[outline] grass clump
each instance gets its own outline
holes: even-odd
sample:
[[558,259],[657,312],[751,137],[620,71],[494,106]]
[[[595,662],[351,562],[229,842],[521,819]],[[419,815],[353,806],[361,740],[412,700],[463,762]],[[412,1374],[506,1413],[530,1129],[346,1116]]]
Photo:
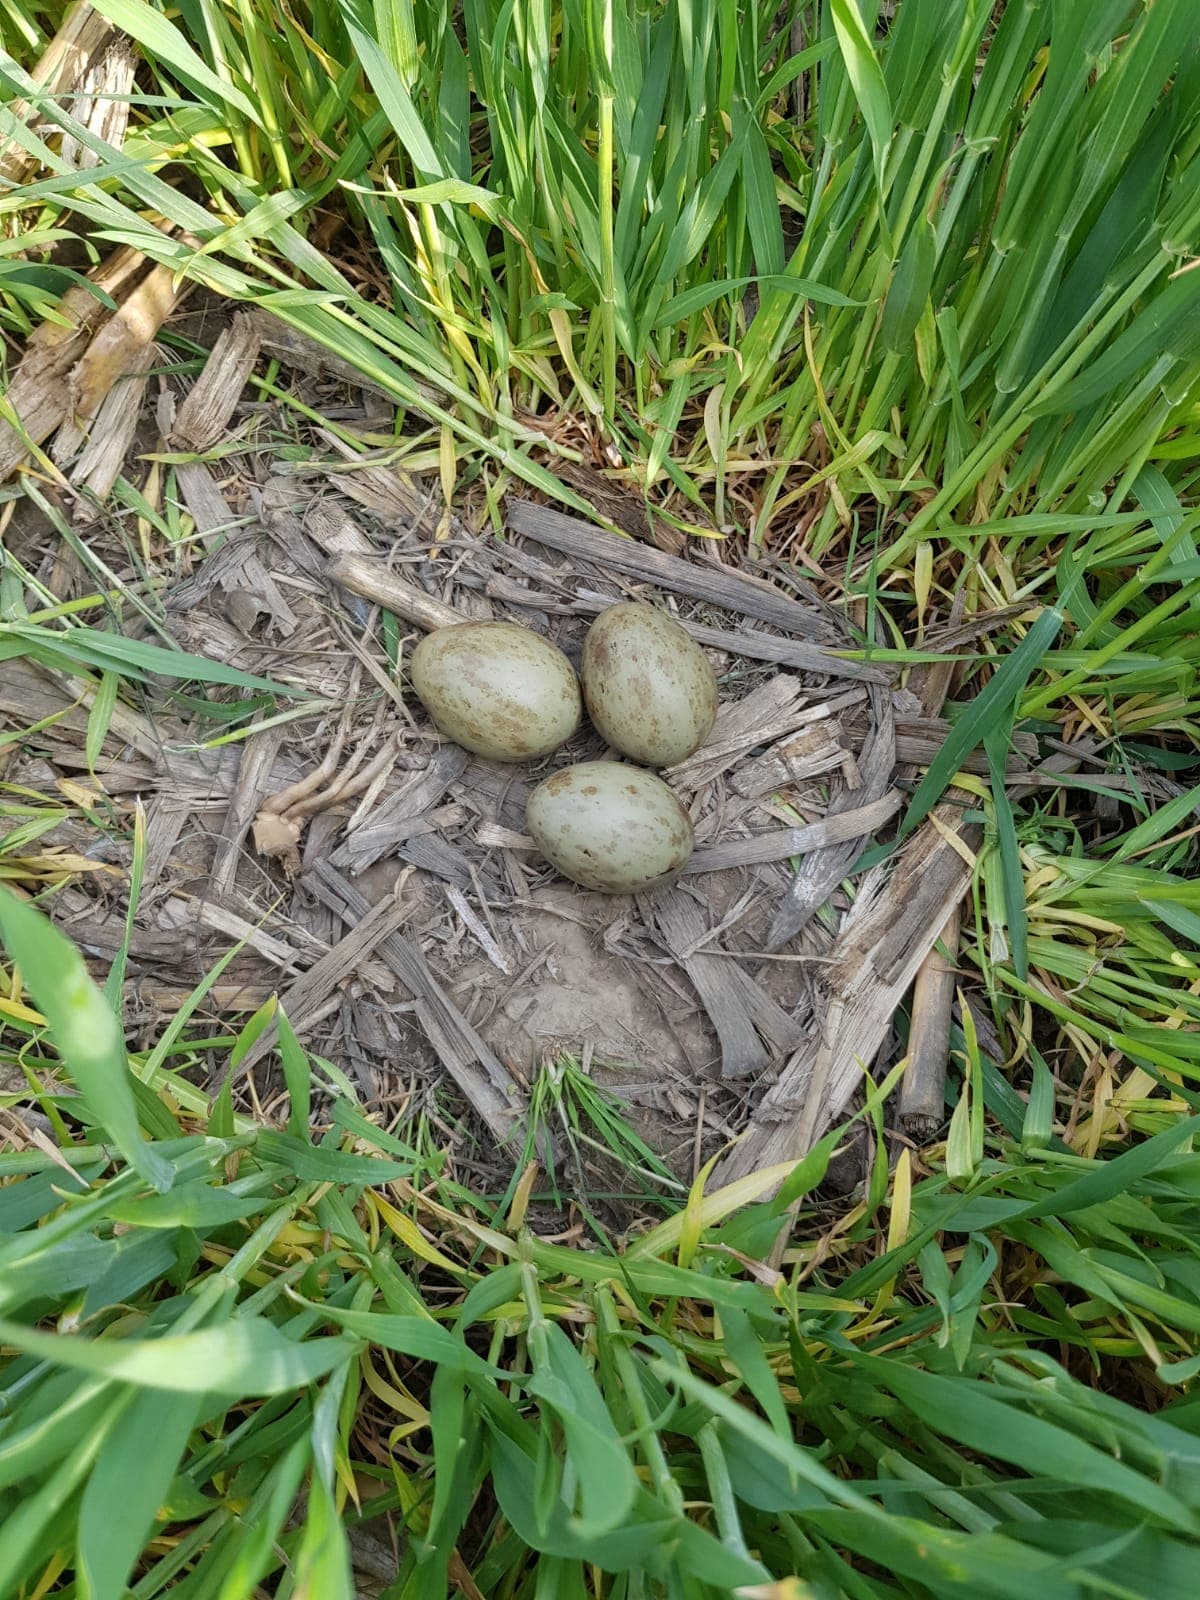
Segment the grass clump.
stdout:
[[[967,0],[948,28],[941,7],[904,0],[886,22],[851,4],[635,7],[622,0],[527,6],[472,0],[460,11],[426,0],[394,10],[298,5],[282,26],[252,3],[174,11],[146,0],[104,0],[96,9],[138,42],[153,85],[119,154],[35,87],[14,55],[0,63],[8,89],[37,105],[46,132],[19,135],[52,178],[0,200],[0,212],[31,226],[82,224],[96,240],[127,240],[224,293],[265,305],[352,359],[396,397],[404,420],[444,431],[443,458],[554,490],[544,459],[575,454],[565,419],[578,415],[636,487],[677,503],[679,516],[742,527],[758,544],[784,538],[798,511],[818,513],[809,548],[818,557],[840,538],[856,503],[869,527],[888,519],[884,567],[900,564],[923,539],[1020,513],[1121,511],[1143,466],[1186,483],[1200,353],[1193,340],[1200,177],[1194,146],[1200,98],[1187,0],[1071,7]],[[71,134],[99,158],[83,185],[55,153],[56,130]],[[320,242],[346,220],[363,246],[333,232],[350,272]],[[148,210],[187,230],[168,238]],[[978,552],[981,534],[955,536]]]
[[[307,1117],[312,1080],[291,1062],[292,1108],[286,1131],[251,1126],[170,1070],[124,1062],[116,1020],[60,933],[7,895],[1,903],[5,939],[46,1011],[22,1056],[59,1144],[0,1155],[0,1593],[94,1596],[346,1596],[387,1558],[386,1597],[771,1593],[880,1599],[1026,1593],[1040,1600],[1184,1593],[1200,1547],[1200,1428],[1186,1389],[1196,1371],[1195,1115],[1102,1162],[1076,1156],[1052,1133],[984,1141],[969,1179],[936,1174],[915,1182],[905,1154],[888,1189],[879,1093],[864,1113],[878,1177],[862,1200],[833,1210],[813,1197],[841,1132],[831,1135],[766,1203],[774,1172],[689,1202],[620,1247],[571,1248],[539,1241],[506,1206],[441,1181],[420,1154],[339,1094],[317,1135]],[[761,1263],[790,1205],[801,1208],[780,1272]]]

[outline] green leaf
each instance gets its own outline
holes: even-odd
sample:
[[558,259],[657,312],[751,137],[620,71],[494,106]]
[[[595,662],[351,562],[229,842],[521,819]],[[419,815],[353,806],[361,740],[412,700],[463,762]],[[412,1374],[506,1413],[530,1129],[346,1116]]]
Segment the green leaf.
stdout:
[[70,1372],[53,1372],[37,1386],[36,1406],[25,1405],[34,1415],[10,1414],[9,1425],[0,1444],[0,1491],[24,1480],[45,1479],[55,1463],[74,1451],[82,1438],[102,1440],[111,1421],[128,1401],[128,1395],[115,1396],[108,1385]]
[[350,1550],[344,1521],[338,1513],[331,1491],[315,1473],[310,1480],[310,1489],[301,1526],[300,1542],[294,1559],[295,1595],[318,1597],[322,1600],[354,1600],[358,1592],[353,1579]]
[[1136,1512],[1148,1514],[1184,1531],[1197,1532],[1196,1518],[1173,1493],[1140,1472],[1056,1424],[1045,1421],[1033,1413],[1026,1397],[1017,1402],[993,1386],[973,1379],[962,1380],[945,1377],[861,1352],[854,1352],[852,1360],[882,1388],[896,1395],[920,1420],[940,1434],[1040,1477],[1051,1475],[1114,1498]]
[[934,230],[926,218],[922,216],[915,221],[900,254],[884,304],[878,337],[883,348],[898,354],[907,352],[929,300],[936,258],[936,244]]
[[[428,1540],[436,1549],[449,1538],[453,1541],[461,1524],[462,1494],[454,1491],[460,1490],[466,1429],[467,1389],[461,1373],[439,1364],[435,1369],[430,1390],[430,1429],[433,1445],[435,1466],[432,1501],[429,1512]],[[448,1512],[456,1522],[451,1530],[446,1522]]]
[[1050,1216],[1062,1217],[1090,1206],[1100,1205],[1125,1192],[1136,1182],[1168,1164],[1189,1139],[1200,1131],[1200,1115],[1177,1120],[1174,1124],[1119,1155],[1096,1165],[1084,1175],[1018,1212],[1017,1217],[1021,1219]]
[[249,1600],[260,1591],[259,1585],[275,1561],[275,1544],[294,1508],[302,1477],[310,1458],[310,1442],[307,1434],[291,1443],[282,1458],[273,1462],[243,1515],[241,1522],[242,1535],[220,1589],[218,1600]]
[[175,1229],[179,1228],[212,1229],[253,1216],[271,1207],[272,1199],[268,1193],[248,1194],[216,1186],[206,1181],[177,1183],[168,1194],[141,1195],[126,1199],[113,1199],[106,1212],[113,1221],[144,1229]]
[[833,1542],[857,1551],[872,1562],[915,1582],[916,1592],[931,1596],[983,1596],[990,1600],[1012,1600],[1020,1594],[1038,1600],[1083,1600],[1075,1577],[1060,1573],[1058,1560],[1000,1532],[966,1532],[896,1513],[879,1524],[859,1512],[825,1507],[808,1514],[812,1525]]
[[309,1123],[311,1108],[311,1077],[308,1060],[282,1008],[278,1012],[278,1036],[279,1052],[289,1097],[289,1112],[287,1130],[289,1136],[311,1144]]
[[77,1567],[81,1600],[121,1600],[158,1509],[165,1501],[177,1467],[202,1408],[203,1396],[147,1390],[136,1393],[107,1435],[82,1496],[79,1513]]
[[1028,923],[1026,910],[1024,878],[1014,817],[1006,786],[1006,765],[1012,734],[1012,718],[1002,718],[985,731],[984,738],[996,825],[996,841],[1000,856],[1004,914],[1014,969],[1022,981],[1028,978]]
[[212,1138],[227,1139],[234,1135],[235,1125],[232,1096],[232,1076],[227,1076],[216,1098],[212,1103],[207,1125],[207,1132]]
[[[499,1507],[521,1543],[529,1549],[587,1560],[607,1571],[614,1572],[655,1564],[655,1553],[680,1536],[683,1524],[680,1518],[664,1514],[655,1506],[656,1516],[644,1504],[622,1527],[614,1529],[595,1540],[580,1538],[560,1498],[553,1499],[548,1523],[537,1517],[537,1486],[535,1461],[487,1415],[491,1439],[492,1477]],[[742,1582],[753,1581],[760,1575],[752,1569],[739,1575]]]
[[972,1148],[971,1125],[971,1108],[972,1088],[970,1079],[964,1075],[961,1085],[960,1094],[952,1114],[947,1136],[945,1162],[947,1176],[954,1182],[963,1183],[971,1178],[975,1170]]
[[324,1146],[314,1147],[307,1140],[261,1127],[256,1137],[256,1150],[262,1160],[276,1164],[296,1178],[306,1181],[325,1182],[338,1184],[383,1185],[397,1178],[410,1176],[413,1170],[412,1160],[394,1160],[381,1156],[361,1155]]
[[1183,906],[1165,900],[1148,897],[1139,897],[1143,905],[1171,929],[1186,939],[1193,949],[1200,950],[1200,915]]
[[578,1514],[573,1521],[581,1538],[595,1539],[625,1524],[637,1490],[637,1478],[592,1375],[580,1355],[560,1327],[552,1323],[545,1328],[548,1367],[536,1370],[526,1387],[552,1408],[565,1436],[567,1452],[579,1498]]
[[790,1437],[791,1427],[777,1379],[772,1371],[764,1347],[766,1343],[765,1331],[740,1310],[728,1309],[720,1314],[727,1357],[743,1379],[754,1398],[777,1433]]
[[893,116],[885,80],[855,0],[830,0],[830,11],[838,44],[847,73],[870,137],[877,190],[881,197],[884,192],[884,166],[892,142]]
[[137,40],[146,52],[168,63],[187,81],[207,91],[218,108],[228,105],[250,121],[261,126],[261,119],[251,99],[236,86],[214,73],[187,41],[185,37],[160,11],[141,0],[94,0],[93,9],[111,22],[129,38]]
[[897,842],[911,833],[935,805],[961,766],[965,757],[980,745],[996,718],[1008,715],[1034,669],[1057,635],[1063,621],[1063,613],[1051,607],[1042,612],[1021,642],[1002,662],[988,683],[955,721],[947,738],[918,786],[898,831]]
[[837,306],[861,306],[867,302],[855,300],[838,290],[806,278],[782,274],[732,278],[698,284],[667,301],[652,322],[652,331],[678,324],[718,300],[727,297],[740,297],[741,291],[752,285],[767,290],[794,295],[817,304]]
[[31,624],[2,624],[0,628],[0,638],[42,647],[101,669],[121,671],[137,677],[155,675],[182,682],[207,682],[277,695],[303,697],[305,692],[233,668],[222,662],[180,651],[169,650],[146,642],[79,626],[56,630]]
[[441,1364],[459,1372],[492,1378],[501,1376],[498,1371],[432,1318],[343,1309],[326,1305],[319,1308],[322,1315],[360,1339],[421,1360]]
[[299,1342],[284,1337],[272,1323],[261,1317],[245,1316],[195,1332],[152,1339],[83,1338],[37,1331],[0,1318],[0,1340],[42,1360],[154,1390],[204,1395],[265,1396],[303,1387],[356,1355],[362,1346],[354,1339],[328,1337]]
[[1200,273],[1188,270],[1171,279],[1144,307],[1129,326],[1076,379],[1050,391],[1034,410],[1037,415],[1075,413],[1102,399],[1155,363],[1162,366],[1164,374],[1175,361],[1194,360],[1200,353],[1200,320],[1195,313],[1200,296]]
[[123,936],[104,984],[103,993],[106,1002],[114,1011],[118,1011],[122,1001],[129,950],[133,939],[143,883],[146,855],[146,812],[140,800],[136,804],[133,822],[132,852]]
[[782,1216],[788,1209],[823,1182],[840,1140],[845,1136],[845,1129],[837,1128],[827,1133],[800,1160],[768,1204],[773,1214]]
[[343,18],[358,57],[382,108],[424,183],[441,181],[454,176],[446,172],[423,124],[411,94],[371,31],[371,8],[357,0],[342,7]]
[[1049,1145],[1053,1131],[1055,1096],[1054,1080],[1042,1055],[1034,1046],[1030,1050],[1033,1076],[1020,1137],[1023,1149],[1043,1149]]
[[747,203],[747,224],[756,265],[764,274],[773,275],[782,274],[785,258],[785,243],[770,152],[765,138],[758,124],[751,122],[743,164]]
[[94,775],[97,762],[108,734],[116,704],[120,677],[113,671],[104,671],[101,677],[88,718],[85,746],[85,755],[88,771]]
[[65,1064],[94,1117],[123,1156],[159,1191],[168,1190],[175,1172],[141,1137],[121,1026],[88,973],[80,953],[40,912],[5,889],[0,891],[0,934],[11,956],[19,964]]
[[24,1580],[37,1560],[45,1566],[60,1546],[65,1511],[87,1476],[127,1397],[121,1395],[112,1400],[107,1417],[96,1418],[77,1440],[75,1446],[37,1488],[25,1493],[0,1522],[0,1594],[15,1596],[22,1593]]

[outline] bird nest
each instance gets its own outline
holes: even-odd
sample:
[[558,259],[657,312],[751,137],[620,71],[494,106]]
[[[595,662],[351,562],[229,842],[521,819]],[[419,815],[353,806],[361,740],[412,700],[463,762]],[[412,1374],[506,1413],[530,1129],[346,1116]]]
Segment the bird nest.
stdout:
[[[935,672],[923,700],[855,652],[845,617],[792,569],[724,566],[719,542],[688,542],[626,501],[635,538],[510,498],[504,538],[473,531],[402,472],[345,447],[349,393],[370,419],[379,402],[348,385],[351,376],[259,312],[234,316],[189,393],[162,379],[154,397],[141,379],[134,416],[116,407],[127,458],[150,443],[168,449],[198,538],[161,592],[162,622],[184,648],[313,695],[294,720],[269,721],[240,742],[204,749],[197,721],[161,694],[114,717],[94,776],[118,815],[146,803],[147,864],[129,955],[129,1025],[154,1030],[235,940],[241,949],[202,1005],[226,1018],[278,992],[293,1030],[385,1122],[421,1109],[468,1160],[515,1162],[524,1150],[538,1074],[564,1060],[615,1097],[642,1137],[683,1180],[716,1153],[724,1179],[796,1156],[846,1105],[890,1037],[894,1010],[967,883],[971,853],[953,816],[917,833],[893,862],[854,876],[863,851],[895,822],[905,774],[934,755],[945,735]],[[576,664],[590,618],[625,597],[666,607],[709,654],[720,681],[721,709],[707,744],[665,776],[691,816],[698,846],[683,876],[671,887],[632,897],[591,894],[555,875],[523,832],[528,790],[557,767],[605,754],[589,726],[534,769],[486,762],[442,741],[405,686],[404,660],[420,629],[454,620],[512,620],[553,640]],[[82,777],[88,708],[61,674],[26,661],[10,672],[0,702],[10,724],[57,718],[13,759],[11,779],[42,786]],[[310,411],[340,401],[340,430],[313,429],[303,461],[271,451],[267,411],[244,390],[263,347],[288,365]],[[67,886],[56,905],[68,929],[101,964],[122,944],[125,908],[111,877]],[[239,1062],[239,1085],[270,1109],[272,1034],[264,1034]],[[63,507],[101,541],[109,512],[93,495]],[[259,442],[224,467],[220,445],[251,428]],[[109,844],[116,868],[129,860],[120,838]]]

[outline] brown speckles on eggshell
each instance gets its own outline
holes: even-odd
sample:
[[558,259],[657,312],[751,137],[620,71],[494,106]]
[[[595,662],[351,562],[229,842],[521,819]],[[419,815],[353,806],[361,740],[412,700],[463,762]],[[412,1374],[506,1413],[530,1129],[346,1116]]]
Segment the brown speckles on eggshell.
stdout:
[[467,623],[428,634],[414,650],[410,669],[414,690],[442,734],[467,749],[494,760],[513,761],[537,758],[553,751],[574,733],[581,719],[582,705],[578,682],[567,658],[547,640],[513,623]]
[[586,888],[613,893],[647,889],[675,878],[693,851],[691,822],[670,788],[655,775],[621,763],[604,761],[579,764],[554,775],[536,788],[527,802],[526,825],[536,844],[558,870]]
[[637,762],[650,766],[668,766],[685,759],[701,746],[710,733],[717,709],[717,684],[707,658],[681,626],[663,612],[645,604],[626,602],[610,607],[593,622],[584,645],[581,673],[585,700],[594,725],[609,744]]

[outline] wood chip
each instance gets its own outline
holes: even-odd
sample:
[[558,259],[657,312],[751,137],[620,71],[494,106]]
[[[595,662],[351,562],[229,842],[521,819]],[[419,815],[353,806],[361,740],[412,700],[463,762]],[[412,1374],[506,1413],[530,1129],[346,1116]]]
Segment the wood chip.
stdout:
[[587,462],[574,462],[566,458],[559,458],[555,464],[556,474],[574,489],[604,517],[627,534],[637,539],[648,540],[662,550],[678,555],[687,546],[687,535],[658,515],[646,501],[619,483],[611,481]]
[[[297,1036],[301,1036],[312,1026],[328,999],[360,970],[382,941],[397,930],[409,914],[407,906],[397,897],[389,896],[365,915],[333,946],[287,988],[280,997],[280,1007]],[[239,1062],[238,1073],[248,1072],[275,1046],[278,1024],[273,1022]],[[230,1074],[228,1067],[217,1089]]]
[[[200,1011],[223,1012],[255,1012],[270,998],[273,991],[264,986],[233,983],[218,983],[208,988]],[[151,980],[134,980],[129,987],[134,1001],[143,1008],[156,1011],[171,1016],[191,1000],[195,990]]]
[[703,952],[687,953],[687,948],[704,930],[703,915],[690,897],[677,890],[661,890],[652,898],[648,907],[668,949],[680,962],[691,981],[719,1038],[722,1077],[739,1077],[764,1070],[770,1059],[745,1009],[740,993],[731,981],[741,969]]
[[947,918],[938,940],[949,952],[949,960],[934,946],[923,960],[914,982],[908,1045],[909,1064],[900,1089],[900,1117],[906,1132],[919,1144],[934,1137],[945,1116],[945,1084],[956,973],[954,958],[958,948],[960,908],[956,903]]
[[439,803],[448,788],[463,771],[467,763],[467,754],[460,747],[447,744],[435,750],[424,770],[409,775],[400,788],[379,805],[346,839],[331,855],[333,866],[358,874],[377,861],[392,853],[423,825],[427,813]]
[[403,618],[428,631],[469,621],[468,617],[430,596],[410,582],[390,571],[377,559],[341,554],[331,560],[326,569],[327,580],[385,607]]
[[[525,1107],[523,1095],[510,1074],[438,984],[418,949],[403,935],[395,931],[378,943],[378,953],[417,1002],[417,1016],[443,1066],[499,1144],[517,1136]],[[368,901],[327,862],[318,862],[308,880],[321,900],[348,923],[360,921],[371,911]]]
[[[70,97],[70,109],[73,119],[110,147],[119,151],[123,148],[128,126],[138,59],[129,41],[121,36],[107,41],[85,66]],[[58,152],[63,163],[82,172],[98,166],[104,157],[89,144],[83,143],[72,134],[63,131]]]
[[664,889],[644,899],[645,909],[655,922],[667,948],[687,972],[718,1035],[721,1051],[721,1068],[723,1077],[740,1077],[764,1069],[773,1058],[759,1034],[781,1055],[799,1042],[801,1030],[743,968],[721,959],[716,952],[699,948],[708,935],[703,911],[690,895],[678,889]]
[[211,893],[218,899],[224,899],[232,890],[240,852],[264,796],[270,792],[272,770],[283,743],[284,730],[282,726],[268,729],[246,741],[242,748],[237,779],[217,840],[210,880]]
[[[757,660],[823,676],[882,684],[890,681],[889,674],[879,667],[838,656],[819,646],[761,632],[752,628],[733,630],[720,629],[677,617],[677,621],[695,641],[706,647],[750,660]],[[570,608],[583,615],[597,615],[615,602],[610,598],[598,599],[581,595]]]
[[775,830],[741,839],[733,839],[695,850],[684,870],[687,875],[785,860],[793,856],[844,847],[851,840],[854,852],[900,809],[904,796],[898,791],[890,791],[878,799],[850,810],[832,813],[822,820],[802,826]]
[[95,502],[104,502],[125,465],[126,458],[136,436],[151,370],[161,361],[162,354],[157,344],[151,343],[132,364],[127,374],[118,380],[103,401],[81,450],[69,473],[70,480],[76,488],[89,494]]
[[238,526],[241,521],[220,491],[208,466],[201,462],[184,462],[175,467],[176,477],[184,503],[196,526],[196,530],[207,541]]
[[673,786],[694,789],[714,781],[734,766],[751,750],[792,731],[810,718],[805,687],[799,678],[791,674],[780,673],[771,677],[737,701],[728,701],[722,705],[708,740],[693,756],[669,769],[667,776]]
[[452,885],[445,890],[446,896],[458,915],[470,930],[484,951],[489,961],[505,976],[511,976],[511,968],[488,928],[471,908],[463,892]]
[[434,833],[423,833],[410,836],[399,848],[397,852],[401,859],[448,882],[465,891],[474,887],[471,861],[462,850]]
[[755,798],[777,789],[795,786],[811,778],[843,767],[847,753],[837,737],[838,726],[827,717],[819,722],[773,744],[761,757],[742,764],[730,779],[732,790],[744,798]]
[[503,849],[532,850],[536,848],[533,840],[529,835],[493,823],[481,822],[476,829],[475,836],[477,844],[486,849],[498,848]]
[[[832,963],[814,970],[822,998],[816,1012],[824,1024],[793,1056],[757,1110],[753,1123],[717,1166],[713,1183],[727,1184],[771,1164],[800,1159],[844,1109],[880,1047],[904,993],[969,882],[969,868],[945,837],[927,823],[910,838],[888,882],[876,893],[862,892],[834,943]],[[942,819],[945,829],[962,828],[961,816],[946,807]],[[964,829],[963,838],[972,848],[978,841],[978,830]]]
[[[20,419],[21,433],[0,419],[0,482],[27,456],[26,436],[35,445],[41,445],[72,413],[75,401],[69,377],[96,332],[112,315],[108,307],[94,292],[75,284],[58,303],[55,314],[65,321],[45,321],[27,338],[24,352],[10,380],[6,397]],[[146,259],[133,249],[122,248],[104,260],[89,276],[92,283],[110,297],[116,298],[147,269]]]
[[[220,906],[208,901],[201,901],[194,910],[199,921],[209,928],[246,945],[272,964],[286,971],[292,971],[303,958],[303,953],[291,944],[268,933],[263,929],[225,906]],[[306,935],[306,943],[312,942]]]
[[347,465],[340,469],[334,461],[323,466],[326,477],[346,495],[397,530],[414,530],[427,524],[430,533],[440,523],[459,534],[467,535],[468,531],[458,518],[448,511],[438,495],[425,487],[424,482],[398,470],[393,464],[394,452],[369,452],[349,443],[337,433],[318,427],[315,434]]
[[710,564],[688,561],[606,532],[584,522],[530,502],[510,499],[507,506],[508,523],[514,532],[573,557],[604,566],[676,593],[683,593],[768,624],[800,638],[831,641],[834,630],[821,614],[783,595],[766,582]]
[[368,536],[332,496],[316,497],[307,483],[276,473],[269,481],[260,498],[259,509],[262,523],[302,569],[313,574],[324,573],[326,563],[322,558],[307,559],[302,549],[309,540],[326,557],[341,555],[375,556],[375,548]]
[[122,376],[136,369],[166,320],[189,288],[178,281],[174,267],[157,263],[146,276],[124,294],[116,312],[105,321],[76,364],[71,376],[73,418],[84,424],[94,418],[104,398]]
[[[843,836],[846,842],[829,843],[805,856],[775,915],[767,941],[767,951],[775,952],[798,934],[825,903],[850,868],[872,830],[865,829],[860,835]],[[873,720],[865,748],[859,756],[860,782],[854,789],[844,785],[831,801],[826,823],[843,814],[860,815],[875,802],[887,798],[895,767],[894,717],[891,692],[873,685],[869,691]]]
[[192,819],[196,808],[189,798],[161,792],[152,796],[146,809],[145,829],[146,845],[142,884],[143,902],[158,885],[175,850],[186,823]]
[[216,341],[200,375],[178,408],[169,437],[169,445],[173,450],[202,452],[210,449],[222,439],[231,421],[259,354],[260,344],[260,319],[253,313],[241,312],[236,314]]
[[[71,97],[79,90],[88,72],[107,49],[114,24],[94,10],[88,0],[74,0],[58,29],[30,73],[32,80],[49,97]],[[0,139],[0,176],[8,186],[18,186],[36,164],[36,159],[11,137]],[[23,98],[8,101],[7,110],[11,119],[36,126],[38,112]]]

